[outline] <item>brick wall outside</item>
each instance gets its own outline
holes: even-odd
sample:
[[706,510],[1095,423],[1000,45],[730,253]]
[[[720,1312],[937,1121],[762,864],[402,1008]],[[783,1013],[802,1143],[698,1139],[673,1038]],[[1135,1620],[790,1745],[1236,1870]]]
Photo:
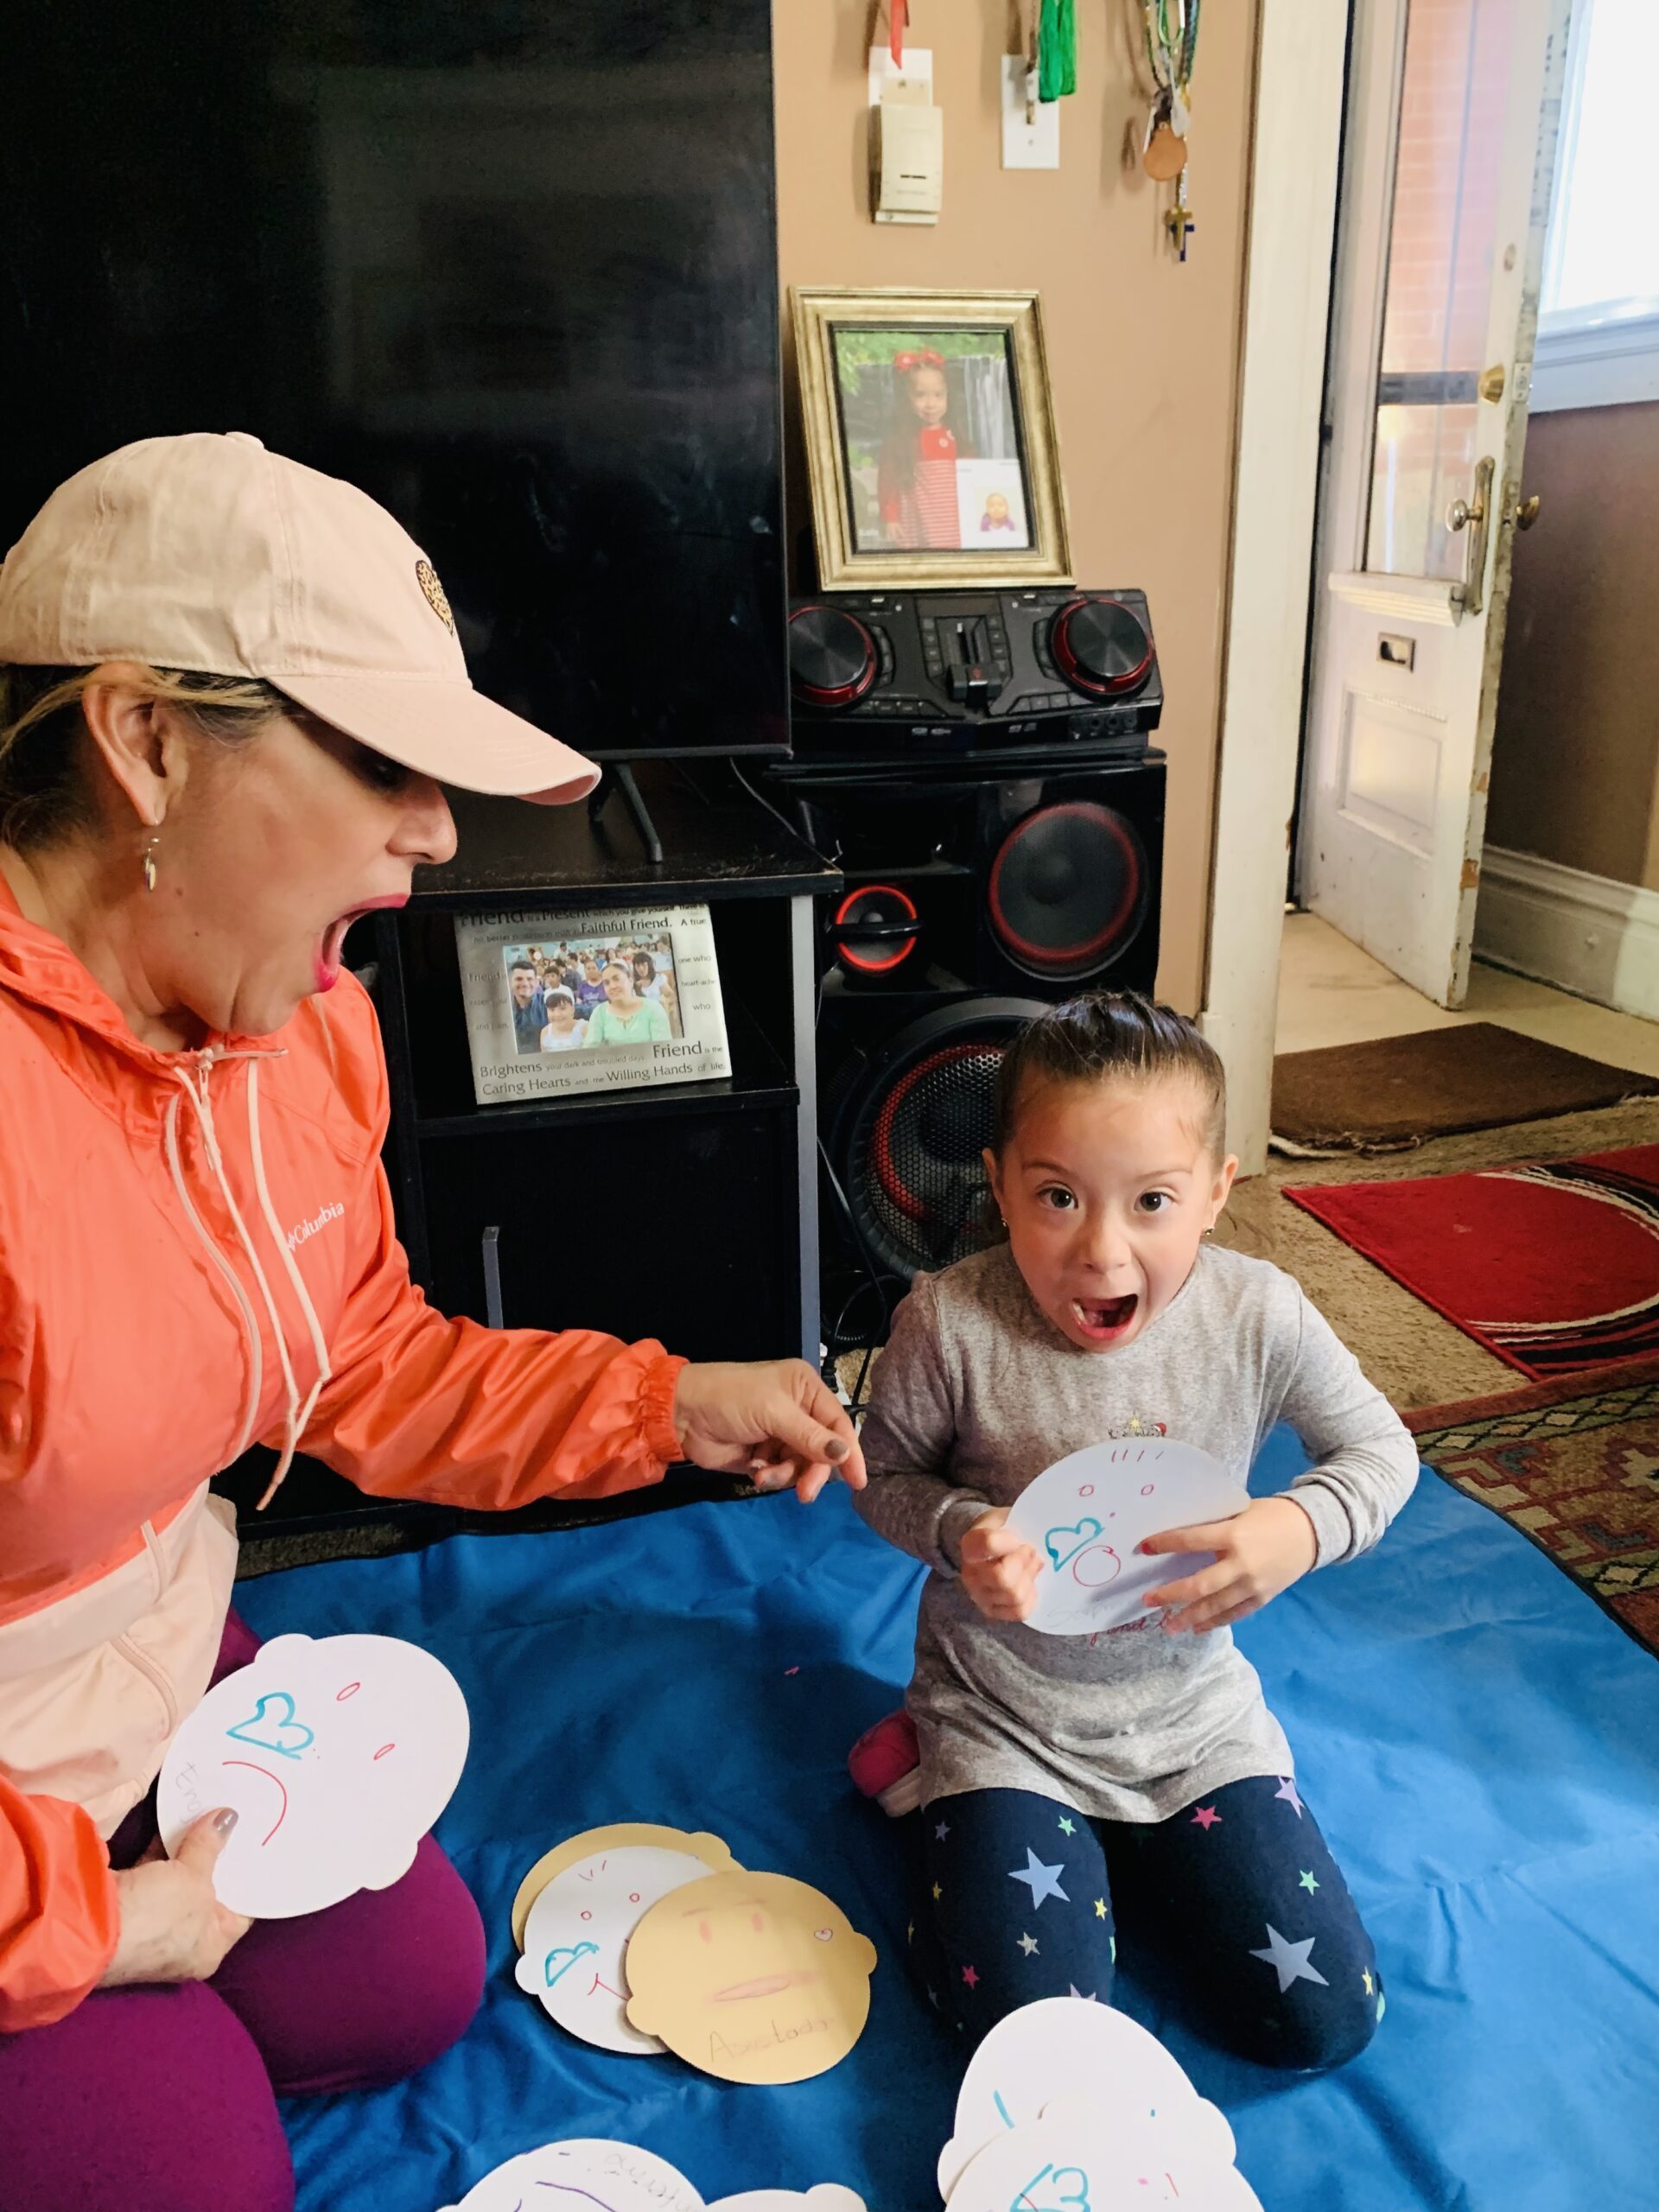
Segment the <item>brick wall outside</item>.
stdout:
[[[1481,370],[1484,361],[1512,16],[1511,0],[1410,0],[1382,357],[1384,373]],[[1386,408],[1381,414],[1375,468],[1367,565],[1405,574],[1460,575],[1463,543],[1444,529],[1447,501],[1471,488],[1476,410],[1470,405]]]

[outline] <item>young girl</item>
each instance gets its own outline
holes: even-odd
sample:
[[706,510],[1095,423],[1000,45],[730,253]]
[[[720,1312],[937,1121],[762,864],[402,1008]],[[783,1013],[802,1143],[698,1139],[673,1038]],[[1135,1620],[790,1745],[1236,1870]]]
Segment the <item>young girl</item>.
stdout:
[[950,402],[944,358],[933,350],[896,354],[893,363],[895,383],[893,418],[877,464],[877,502],[884,535],[889,545],[907,549],[961,547],[956,463],[967,454],[945,421]]
[[[1414,1484],[1417,1456],[1405,1428],[1292,1279],[1268,1263],[1204,1243],[1225,1204],[1238,1163],[1224,1154],[1224,1077],[1215,1052],[1185,1018],[1128,994],[1057,1006],[1021,1032],[1002,1061],[988,1170],[1008,1243],[914,1282],[877,1367],[862,1440],[870,1482],[857,1507],[875,1529],[934,1570],[924,1586],[908,1712],[918,1737],[928,1898],[912,1936],[929,1993],[976,2036],[1015,2006],[1056,1993],[1110,1998],[1120,1918],[1128,1940],[1161,1947],[1213,2035],[1259,2062],[1305,2069],[1341,2063],[1365,2046],[1383,2009],[1374,1950],[1296,1781],[1291,1751],[1229,1628],[1313,1568],[1353,1557],[1376,1542]],[[1241,1480],[1278,1420],[1290,1421],[1317,1464],[1281,1495],[1259,1498],[1238,1518],[1148,1540],[1148,1551],[1212,1550],[1214,1564],[1154,1591],[1144,1619],[1096,1637],[1048,1637],[1025,1627],[1042,1562],[1005,1529],[1009,1506],[1037,1473],[1070,1452],[1113,1437],[1162,1433],[1205,1449]],[[893,1751],[874,1731],[863,1763]]]

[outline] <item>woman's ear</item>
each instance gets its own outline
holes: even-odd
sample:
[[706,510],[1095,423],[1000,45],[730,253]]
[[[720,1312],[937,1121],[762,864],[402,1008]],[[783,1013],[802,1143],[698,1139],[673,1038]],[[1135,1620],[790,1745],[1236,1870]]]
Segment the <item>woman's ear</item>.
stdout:
[[175,718],[144,684],[145,671],[134,663],[116,661],[102,664],[90,675],[82,694],[82,711],[88,734],[105,768],[144,826],[158,830],[182,791],[188,773],[189,754]]

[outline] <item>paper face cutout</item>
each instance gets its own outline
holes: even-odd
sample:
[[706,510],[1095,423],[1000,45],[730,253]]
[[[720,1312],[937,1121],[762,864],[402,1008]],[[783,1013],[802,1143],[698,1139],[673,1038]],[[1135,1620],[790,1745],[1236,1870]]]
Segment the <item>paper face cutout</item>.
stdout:
[[1080,2112],[1141,2142],[1155,2133],[1154,2148],[1205,2164],[1230,2164],[1236,2147],[1230,2126],[1217,2107],[1199,2097],[1179,2063],[1147,2030],[1113,2006],[1079,1998],[1039,1999],[1009,2014],[992,2029],[973,2054],[958,2094],[955,2134],[940,2156],[938,2170],[939,2195],[947,2201],[975,2156],[998,2137],[1049,2115],[1069,2118]]
[[728,2198],[709,2208],[709,2212],[867,2212],[863,2201],[850,2190],[826,2183],[802,2194],[783,2190],[760,2190]]
[[1151,1589],[1198,1571],[1214,1557],[1206,1552],[1141,1556],[1135,1548],[1150,1535],[1236,1516],[1249,1505],[1249,1496],[1208,1453],[1168,1439],[1136,1439],[1086,1447],[1042,1471],[1023,1491],[1010,1511],[1007,1529],[1031,1544],[1043,1561],[1035,1609],[1025,1624],[1045,1634],[1092,1635],[1149,1618],[1143,1600]]
[[689,1853],[701,1861],[709,1873],[734,1869],[737,1864],[725,1841],[707,1832],[690,1832],[650,1823],[625,1822],[600,1826],[569,1839],[544,1854],[522,1879],[512,1906],[512,1921],[514,1942],[523,1951],[529,1914],[537,1897],[554,1878],[578,1862],[595,1858],[610,1849],[639,1845]]
[[170,1852],[195,1818],[220,1806],[234,1807],[241,1817],[214,1868],[214,1891],[226,1907],[257,1918],[292,1916],[321,1910],[364,1888],[385,1888],[402,1876],[455,1788],[468,1748],[468,1719],[463,1694],[448,1669],[428,1652],[397,1638],[346,1634],[318,1639],[291,1633],[263,1646],[252,1663],[212,1688],[175,1737],[158,1783],[157,1805],[162,1842]]
[[563,1870],[541,1891],[529,1914],[524,1953],[517,1964],[516,1979],[563,2029],[599,2047],[632,2056],[663,2052],[664,2044],[630,2026],[624,2012],[629,1990],[623,1961],[630,1938],[646,1910],[673,1891],[706,1878],[709,1870],[701,1859],[689,1853],[642,1845],[603,1851]]
[[948,2212],[1140,2212],[1148,2205],[1176,2205],[1181,2212],[1262,2212],[1258,2199],[1234,2167],[1162,2149],[1105,2120],[1086,2115],[1066,2121],[1039,2120],[1004,2133],[976,2156],[948,2199]]
[[628,2020],[640,2032],[659,2037],[675,2053],[705,2072],[734,2082],[775,2084],[801,2081],[822,2073],[847,2056],[863,2031],[869,2008],[868,1977],[877,1963],[874,1947],[823,1893],[788,1877],[738,1871],[702,1879],[670,1895],[648,1912],[635,1930],[627,1951]]
[[609,2140],[586,2139],[551,2144],[505,2162],[475,2184],[457,2206],[443,2208],[443,2212],[518,2212],[532,2206],[552,2212],[704,2212],[703,2200],[690,2182],[666,2161],[633,2145]]

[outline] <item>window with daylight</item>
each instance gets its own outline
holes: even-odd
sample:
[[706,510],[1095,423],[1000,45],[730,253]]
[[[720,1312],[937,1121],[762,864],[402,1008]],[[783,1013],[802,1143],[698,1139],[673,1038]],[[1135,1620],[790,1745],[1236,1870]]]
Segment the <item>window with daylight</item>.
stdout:
[[1659,80],[1659,8],[1655,0],[1574,0],[1541,308],[1532,404],[1535,411],[1659,399],[1659,135],[1644,110],[1644,90]]

